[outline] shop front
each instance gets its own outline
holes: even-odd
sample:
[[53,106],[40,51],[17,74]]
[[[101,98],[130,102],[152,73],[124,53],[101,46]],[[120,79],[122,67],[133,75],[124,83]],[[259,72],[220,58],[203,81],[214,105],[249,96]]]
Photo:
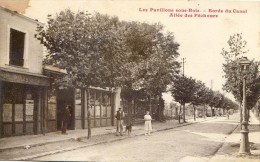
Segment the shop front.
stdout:
[[59,77],[67,73],[55,67],[49,66],[44,66],[44,74],[50,78],[52,83],[48,90],[47,127],[47,132],[51,132],[61,130],[62,127],[63,115],[66,105],[69,105],[71,109],[70,111],[71,113],[70,119],[68,119],[68,125],[67,129],[70,130],[80,129],[84,129],[88,128],[88,105],[87,103],[89,98],[90,126],[93,127],[104,127],[114,125],[114,115],[116,111],[120,105],[120,98],[121,88],[111,88],[113,89],[105,88],[91,87],[88,89],[89,93],[88,93],[86,88],[82,89],[70,87],[54,86],[54,78]]
[[[89,91],[89,99],[90,119],[91,117],[90,123],[91,127],[102,127],[109,126],[113,125],[113,121],[115,109],[114,106],[115,94],[111,91],[105,89],[97,88],[90,88]],[[86,90],[75,89],[75,128],[78,129],[83,129],[87,128],[88,123],[87,122],[87,98],[87,94]]]
[[25,73],[20,73],[10,70],[0,69],[0,117],[0,137],[6,137],[32,134],[45,133],[45,124],[44,120],[46,115],[45,109],[46,110],[47,93],[46,91],[49,84],[49,79],[41,75],[36,75]]

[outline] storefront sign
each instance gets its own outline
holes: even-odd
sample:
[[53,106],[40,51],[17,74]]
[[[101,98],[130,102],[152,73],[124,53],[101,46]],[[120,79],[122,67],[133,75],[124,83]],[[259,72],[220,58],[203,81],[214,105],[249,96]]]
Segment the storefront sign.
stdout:
[[12,82],[25,84],[38,85],[45,86],[49,86],[50,84],[49,78],[45,77],[47,76],[37,75],[33,75],[29,73],[27,74],[19,73],[10,69],[7,70],[5,69],[0,68],[0,76],[1,80],[8,82]]

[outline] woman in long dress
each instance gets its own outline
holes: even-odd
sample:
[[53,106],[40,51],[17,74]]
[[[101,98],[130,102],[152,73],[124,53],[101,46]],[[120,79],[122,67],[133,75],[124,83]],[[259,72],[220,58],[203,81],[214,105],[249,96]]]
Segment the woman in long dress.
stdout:
[[150,115],[149,116],[149,111],[146,111],[146,115],[144,116],[145,124],[144,125],[145,135],[148,135],[146,134],[150,135],[150,133],[152,130],[152,126],[151,121],[152,119]]

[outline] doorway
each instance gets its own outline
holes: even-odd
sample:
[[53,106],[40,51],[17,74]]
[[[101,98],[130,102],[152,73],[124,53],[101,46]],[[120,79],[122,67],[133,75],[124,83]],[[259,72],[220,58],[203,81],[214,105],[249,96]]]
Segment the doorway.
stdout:
[[74,104],[75,100],[75,93],[73,88],[68,88],[66,89],[62,89],[57,91],[57,130],[61,130],[62,125],[63,113],[65,109],[66,105],[70,105],[71,107],[70,113],[71,113],[70,119],[68,120],[68,124],[67,129],[70,130],[74,130],[75,128],[75,117],[74,112],[75,108]]

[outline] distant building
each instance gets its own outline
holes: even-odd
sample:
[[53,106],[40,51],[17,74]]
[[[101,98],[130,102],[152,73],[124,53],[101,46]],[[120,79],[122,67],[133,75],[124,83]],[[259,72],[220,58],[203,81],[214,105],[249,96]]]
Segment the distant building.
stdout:
[[43,75],[42,72],[43,47],[38,40],[34,38],[36,31],[37,25],[44,25],[39,22],[2,7],[0,7],[0,82],[0,137],[44,133],[46,112],[47,104],[47,89],[50,84],[49,78]]

